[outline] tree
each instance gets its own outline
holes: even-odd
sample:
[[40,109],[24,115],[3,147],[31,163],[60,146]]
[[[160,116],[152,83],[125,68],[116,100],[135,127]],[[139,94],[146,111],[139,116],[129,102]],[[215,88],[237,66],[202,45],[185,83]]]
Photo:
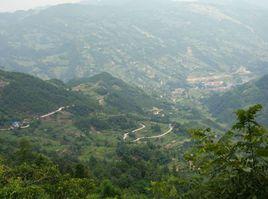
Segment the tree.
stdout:
[[119,190],[117,190],[109,180],[105,180],[105,182],[104,180],[101,186],[101,198],[115,198],[113,197],[119,196]]
[[89,173],[87,169],[83,164],[77,164],[75,168],[75,177],[78,178],[84,178],[89,177]]
[[191,151],[185,155],[186,159],[191,163],[191,168],[195,173],[199,174],[199,180],[191,194],[196,196],[201,194],[205,198],[266,198],[268,195],[268,168],[267,159],[268,153],[267,140],[267,132],[256,120],[257,113],[262,109],[262,105],[256,105],[246,110],[239,110],[236,112],[237,116],[237,122],[230,131],[229,131],[220,138],[213,132],[209,129],[192,131],[192,135],[195,140],[195,144]]
[[157,124],[151,126],[151,130],[155,133],[160,133],[161,131],[161,127]]
[[57,190],[55,195],[54,193],[54,198],[87,198],[85,197],[94,198],[89,196],[96,194],[94,193],[96,189],[94,181],[84,178],[83,179],[77,178],[71,178],[68,176],[66,176],[61,179],[61,180],[57,185]]
[[25,139],[21,139],[19,142],[19,149],[15,154],[15,158],[18,162],[19,163],[28,162],[26,161],[31,161],[33,155],[32,152],[32,147],[29,141]]
[[177,185],[175,184],[179,184],[178,179],[176,178],[171,177],[166,180],[163,180],[159,182],[152,182],[151,190],[154,196],[154,198],[159,199],[165,198],[166,199],[175,199],[179,198],[179,195],[177,190],[175,186]]

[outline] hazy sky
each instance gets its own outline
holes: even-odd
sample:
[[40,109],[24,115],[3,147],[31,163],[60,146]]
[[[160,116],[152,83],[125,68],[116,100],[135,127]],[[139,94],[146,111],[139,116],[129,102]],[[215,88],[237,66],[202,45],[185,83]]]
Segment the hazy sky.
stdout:
[[14,11],[19,10],[25,10],[37,7],[49,5],[54,5],[62,3],[72,3],[81,1],[79,0],[0,0],[0,12]]

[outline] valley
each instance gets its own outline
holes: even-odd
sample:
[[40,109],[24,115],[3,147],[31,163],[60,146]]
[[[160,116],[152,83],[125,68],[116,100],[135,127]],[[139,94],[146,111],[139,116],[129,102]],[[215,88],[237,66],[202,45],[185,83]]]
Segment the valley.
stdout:
[[207,76],[188,76],[187,78],[187,82],[193,87],[197,90],[199,89],[209,91],[223,92],[242,84],[246,83],[255,78],[253,74],[244,67],[240,67],[238,70],[232,73],[226,74],[220,74],[216,75],[212,73]]
[[0,13],[0,198],[15,199],[48,199],[52,198],[67,199],[180,199],[227,199],[234,198],[265,199],[268,194],[268,119],[268,11],[268,4],[262,0],[200,0],[196,1],[150,0],[84,0],[76,3],[69,3],[9,13]]

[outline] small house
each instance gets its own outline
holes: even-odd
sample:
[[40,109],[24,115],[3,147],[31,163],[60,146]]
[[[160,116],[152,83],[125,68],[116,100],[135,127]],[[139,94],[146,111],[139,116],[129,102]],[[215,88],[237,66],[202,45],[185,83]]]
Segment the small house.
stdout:
[[14,128],[20,128],[21,124],[20,122],[16,121],[14,122],[13,122],[11,126]]

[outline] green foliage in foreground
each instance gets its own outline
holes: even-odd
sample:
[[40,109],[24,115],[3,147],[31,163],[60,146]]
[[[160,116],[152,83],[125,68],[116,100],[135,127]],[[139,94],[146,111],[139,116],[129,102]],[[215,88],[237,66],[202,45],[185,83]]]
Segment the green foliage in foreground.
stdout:
[[158,198],[181,198],[267,198],[268,194],[268,135],[266,130],[256,122],[255,118],[258,112],[262,109],[262,105],[257,105],[245,110],[239,110],[236,112],[237,116],[237,122],[232,129],[219,138],[210,129],[200,130],[193,130],[191,133],[194,140],[194,144],[191,150],[185,154],[185,158],[188,162],[189,166],[192,171],[191,175],[186,178],[179,178],[169,177],[166,181],[154,182],[152,190]]
[[268,138],[267,130],[255,121],[256,115],[263,108],[260,104],[245,110],[237,110],[237,121],[231,130],[219,137],[210,129],[191,130],[192,140],[191,149],[185,153],[180,169],[169,168],[171,157],[167,152],[163,151],[153,144],[137,144],[118,143],[116,154],[113,161],[98,160],[93,157],[86,163],[73,163],[69,165],[64,165],[65,170],[61,170],[62,165],[56,164],[45,156],[34,151],[27,141],[21,141],[19,149],[13,156],[1,158],[0,165],[0,198],[154,198],[158,199],[197,198],[206,198],[210,199],[219,198],[267,198],[268,194],[268,148],[267,144]]

